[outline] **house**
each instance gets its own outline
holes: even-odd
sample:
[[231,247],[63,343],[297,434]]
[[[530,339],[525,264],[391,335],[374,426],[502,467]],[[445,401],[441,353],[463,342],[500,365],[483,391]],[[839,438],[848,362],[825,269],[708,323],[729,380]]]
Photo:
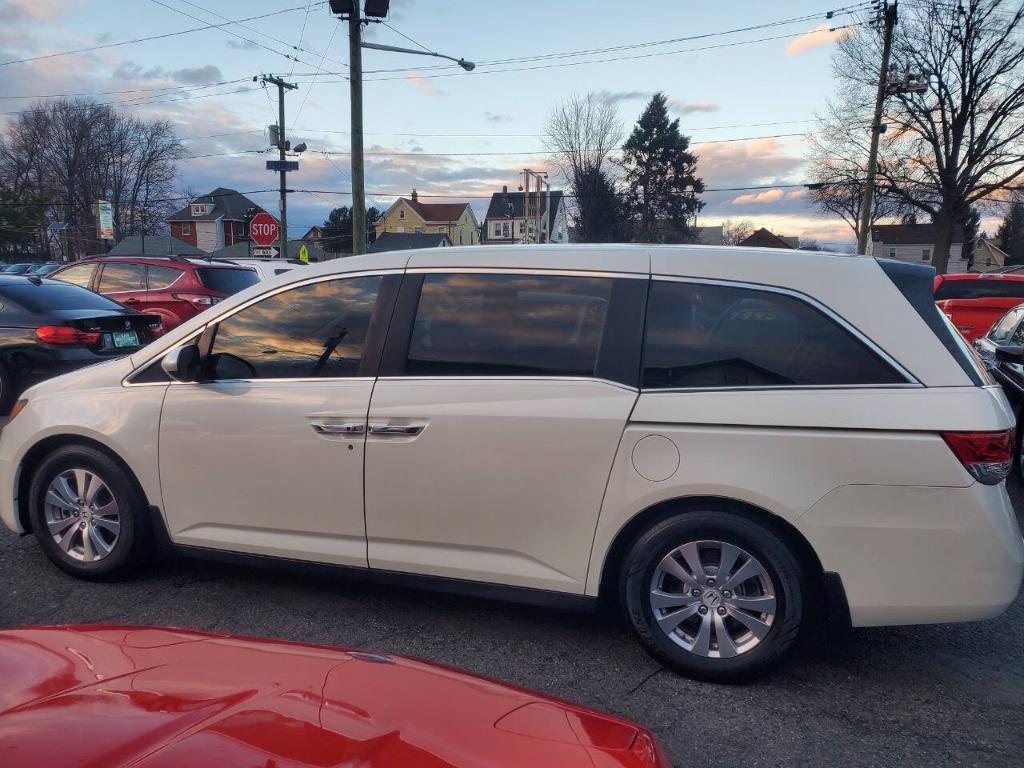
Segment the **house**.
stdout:
[[697,244],[706,245],[720,246],[724,245],[724,230],[722,225],[715,225],[713,226],[698,226],[694,227]]
[[737,244],[737,246],[746,247],[760,247],[784,249],[796,249],[797,245],[792,242],[795,238],[784,238],[774,234],[765,228],[762,227],[757,230]]
[[382,232],[373,243],[367,247],[367,253],[376,253],[392,251],[424,248],[443,247],[449,247],[453,245],[449,235],[445,233],[389,232]]
[[[875,225],[871,227],[871,236],[866,255],[878,258],[885,258],[931,265],[936,237],[936,226],[932,223],[913,223],[911,224]],[[946,272],[954,273],[967,271],[968,265],[963,255],[964,240],[962,230],[954,233]]]
[[211,252],[248,240],[248,221],[252,212],[264,211],[261,207],[235,190],[224,188],[217,188],[210,193],[196,198],[168,219],[171,236],[194,246],[205,252]]
[[167,256],[171,255],[188,256],[204,256],[204,252],[190,244],[169,236],[143,235],[132,235],[124,238],[111,248],[107,255],[124,256]]
[[479,243],[478,223],[469,203],[424,203],[419,201],[418,194],[414,188],[410,198],[399,198],[386,211],[381,222],[376,228],[378,239],[383,233],[402,234],[447,234],[452,245],[470,245]]
[[[484,224],[484,244],[506,244],[524,241],[524,228],[527,224],[525,215],[525,192],[509,192],[507,186],[503,186],[501,192],[492,194]],[[529,205],[529,242],[569,243],[569,229],[562,190],[555,190],[547,193],[531,194]],[[535,232],[538,215],[540,219],[540,236]]]
[[999,247],[991,239],[980,238],[975,245],[972,262],[969,268],[969,272],[989,272],[1005,267],[1009,255]]

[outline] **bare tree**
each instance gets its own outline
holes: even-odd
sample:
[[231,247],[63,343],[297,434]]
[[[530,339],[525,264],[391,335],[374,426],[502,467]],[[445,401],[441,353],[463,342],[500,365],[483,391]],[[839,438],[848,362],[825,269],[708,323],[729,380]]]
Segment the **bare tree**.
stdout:
[[553,110],[545,127],[544,145],[553,154],[553,161],[569,189],[571,199],[575,202],[575,215],[578,229],[588,241],[606,241],[612,239],[622,239],[624,211],[612,176],[605,168],[606,161],[619,146],[625,134],[624,128],[614,104],[594,93],[589,93],[584,96],[574,95]]
[[734,221],[730,219],[722,222],[723,238],[723,244],[733,246],[737,245],[752,234],[755,230],[754,224],[749,220]]
[[16,117],[0,140],[0,186],[19,198],[29,196],[48,201],[47,221],[67,224],[66,241],[70,253],[81,255],[101,251],[105,245],[95,237],[95,202],[109,199],[113,209],[115,236],[160,232],[173,205],[176,162],[186,154],[167,121],[144,121],[115,111],[89,100],[61,100],[36,105]]
[[[854,102],[856,94],[845,94],[837,101],[829,102],[824,115],[819,117],[819,131],[809,136],[808,167],[809,191],[807,203],[821,212],[838,216],[851,228],[855,237],[859,240],[869,138],[861,119],[865,109],[874,107]],[[883,183],[875,188],[869,226],[885,219],[902,216],[910,206],[902,197],[896,194]]]
[[[940,274],[945,271],[954,234],[968,219],[970,206],[1015,183],[1024,173],[1024,7],[999,0],[925,0],[902,8],[893,45],[894,74],[928,74],[930,85],[925,93],[898,92],[887,99],[883,121],[888,126],[879,163],[879,177],[908,204],[929,215],[937,227],[933,264]],[[856,93],[870,93],[876,86],[880,41],[876,33],[865,31],[840,41],[834,63],[836,74]],[[869,131],[870,113],[860,116],[865,136]]]

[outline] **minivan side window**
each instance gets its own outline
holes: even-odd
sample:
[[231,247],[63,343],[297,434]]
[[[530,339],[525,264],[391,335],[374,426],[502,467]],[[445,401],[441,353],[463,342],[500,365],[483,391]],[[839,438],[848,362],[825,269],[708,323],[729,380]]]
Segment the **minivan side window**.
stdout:
[[721,388],[787,386],[832,386],[906,383],[906,379],[852,334],[807,302],[787,294],[741,287],[653,280],[651,287],[643,359],[643,387],[648,389],[671,388]]
[[613,284],[612,278],[538,275],[460,273],[456,274],[426,274],[423,282],[405,366],[407,376],[594,376]]
[[207,366],[206,378],[216,380],[232,379],[303,378],[336,378],[357,376],[367,335],[383,276],[374,275],[317,282],[282,291],[242,310],[220,322],[217,328]]

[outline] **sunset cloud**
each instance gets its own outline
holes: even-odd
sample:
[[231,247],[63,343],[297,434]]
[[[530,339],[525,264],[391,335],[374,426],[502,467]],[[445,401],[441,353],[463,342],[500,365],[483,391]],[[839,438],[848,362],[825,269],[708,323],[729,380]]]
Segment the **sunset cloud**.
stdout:
[[684,114],[715,112],[720,110],[720,106],[714,102],[706,101],[702,101],[688,102],[680,99],[670,98],[667,102],[668,109],[673,112],[680,114]]
[[442,91],[435,87],[429,79],[415,72],[410,72],[405,75],[405,81],[409,83],[421,91],[425,95],[436,97],[441,97],[445,95]]
[[733,199],[733,203],[739,205],[773,203],[781,200],[784,196],[783,190],[779,189],[774,189],[761,192],[740,195]]
[[817,26],[814,30],[806,33],[792,40],[786,47],[786,56],[795,56],[817,48],[831,44],[849,33],[849,30],[831,31],[830,25],[823,24]]

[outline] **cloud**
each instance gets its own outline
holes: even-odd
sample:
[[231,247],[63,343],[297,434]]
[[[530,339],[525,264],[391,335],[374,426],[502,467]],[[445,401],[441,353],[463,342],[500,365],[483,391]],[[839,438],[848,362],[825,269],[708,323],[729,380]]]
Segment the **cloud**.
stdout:
[[123,62],[112,72],[112,77],[123,80],[164,80],[168,79],[187,85],[198,85],[223,81],[224,77],[220,69],[214,65],[208,65],[191,68],[185,68],[173,71],[168,71],[161,67],[156,67],[145,69],[133,62]]
[[421,91],[423,94],[434,97],[441,97],[445,95],[442,91],[435,87],[431,81],[422,75],[414,72],[410,72],[405,75],[405,81],[411,84]]
[[206,65],[201,67],[189,68],[184,68],[170,73],[170,77],[176,81],[185,84],[196,85],[214,82],[219,82],[224,80],[221,70],[216,65]]
[[65,2],[61,0],[8,0],[0,3],[0,17],[4,18],[7,23],[25,21],[49,21],[64,13],[68,5],[77,4]]
[[616,104],[628,101],[643,100],[649,98],[651,93],[643,91],[613,91],[603,90],[594,94],[597,98],[610,104]]
[[716,112],[721,109],[720,105],[709,101],[705,101],[687,102],[679,99],[671,98],[667,100],[668,110],[680,114],[686,114]]
[[227,45],[232,48],[238,50],[259,50],[260,48],[256,42],[246,39],[247,40],[241,40],[229,39],[227,41]]
[[511,115],[498,113],[494,113],[489,111],[484,111],[484,117],[487,121],[492,122],[503,122],[511,119]]
[[733,203],[739,205],[753,204],[772,203],[779,201],[784,197],[784,192],[780,189],[774,189],[750,194],[740,195],[733,199]]
[[787,56],[798,55],[810,50],[831,44],[849,34],[850,30],[832,31],[829,24],[820,24],[812,31],[805,33],[794,39],[788,44],[785,51]]

